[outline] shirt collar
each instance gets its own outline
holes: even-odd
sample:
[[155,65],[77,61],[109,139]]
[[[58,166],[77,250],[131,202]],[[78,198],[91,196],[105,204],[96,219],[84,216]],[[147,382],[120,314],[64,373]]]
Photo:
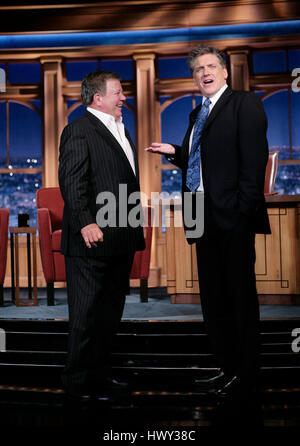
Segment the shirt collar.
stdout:
[[115,121],[115,118],[111,115],[103,112],[91,107],[87,107],[87,111],[88,111],[94,115],[99,119],[101,120],[103,124],[107,126],[112,123],[114,122],[118,123],[122,123],[122,117],[117,121]]
[[[226,89],[228,86],[226,82],[218,91],[216,94],[209,98],[211,101],[211,107],[215,105],[215,104]],[[202,105],[206,99],[206,98],[204,95],[202,99]]]

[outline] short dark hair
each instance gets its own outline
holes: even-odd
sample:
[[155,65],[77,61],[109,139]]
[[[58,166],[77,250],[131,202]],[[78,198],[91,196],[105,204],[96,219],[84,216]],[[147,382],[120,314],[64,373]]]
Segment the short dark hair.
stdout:
[[82,104],[86,106],[90,105],[93,101],[94,93],[100,93],[103,97],[106,93],[106,87],[108,79],[116,79],[122,81],[119,75],[113,72],[107,71],[95,71],[91,72],[85,76],[82,82],[81,88],[81,92]]
[[224,53],[220,50],[215,47],[209,46],[199,45],[190,52],[189,57],[187,62],[191,72],[192,74],[193,72],[196,58],[203,55],[208,54],[214,54],[218,59],[223,68],[226,68],[226,58]]

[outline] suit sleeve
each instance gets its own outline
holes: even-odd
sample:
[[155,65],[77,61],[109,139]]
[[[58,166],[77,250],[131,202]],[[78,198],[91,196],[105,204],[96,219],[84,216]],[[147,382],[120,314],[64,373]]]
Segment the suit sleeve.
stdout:
[[194,125],[195,117],[197,114],[199,110],[199,106],[191,112],[189,118],[189,125],[186,132],[182,143],[181,146],[174,144],[171,143],[175,149],[175,154],[173,155],[166,156],[166,157],[168,161],[182,169],[183,165],[182,156],[183,152],[188,152],[189,148],[189,142],[192,129]]
[[87,144],[84,132],[79,126],[68,125],[64,130],[61,137],[60,147],[59,168],[59,183],[62,195],[70,216],[69,220],[71,229],[74,233],[79,232],[85,226],[92,223],[96,223],[88,207],[89,199],[89,156]]
[[171,144],[175,149],[175,154],[173,155],[167,155],[166,158],[168,161],[180,168],[182,168],[181,161],[181,150],[182,150],[181,146],[175,145],[176,144]]
[[254,216],[259,209],[264,199],[263,191],[264,189],[265,171],[268,158],[268,144],[266,136],[267,126],[267,120],[262,103],[258,97],[253,93],[247,93],[240,104],[239,113],[238,139],[239,145],[240,172],[239,179],[239,203],[241,213],[250,216]]

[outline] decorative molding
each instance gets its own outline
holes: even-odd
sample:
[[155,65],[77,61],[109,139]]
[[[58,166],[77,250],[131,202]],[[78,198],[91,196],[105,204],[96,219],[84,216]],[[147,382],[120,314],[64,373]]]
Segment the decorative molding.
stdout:
[[252,49],[261,50],[282,48],[287,45],[290,49],[294,48],[299,49],[299,34],[293,34],[286,36],[256,37],[243,37],[214,39],[210,40],[193,40],[186,42],[170,42],[135,44],[92,46],[87,47],[81,45],[70,47],[65,45],[55,48],[31,48],[26,50],[18,48],[14,49],[0,48],[0,57],[2,62],[7,61],[17,61],[19,60],[36,61],[45,56],[60,56],[70,60],[95,59],[99,58],[108,59],[113,58],[132,57],[132,53],[138,53],[153,52],[159,56],[167,56],[171,57],[180,56],[186,56],[198,43],[208,43],[213,46],[217,47],[221,50],[226,50],[246,46]]
[[154,0],[144,0],[140,1],[122,1],[81,4],[42,5],[5,6],[0,7],[1,19],[1,34],[61,32],[108,31],[161,29],[170,29],[208,26],[208,24],[221,25],[289,20],[293,20],[300,16],[300,6],[298,1],[282,0],[247,0],[225,1],[198,1],[190,0],[180,1]]
[[6,88],[6,92],[2,93],[1,94],[0,98],[2,99],[0,100],[19,101],[27,101],[37,99],[41,99],[42,95],[42,90],[40,86],[38,85],[30,85],[26,84],[28,85],[7,85]]

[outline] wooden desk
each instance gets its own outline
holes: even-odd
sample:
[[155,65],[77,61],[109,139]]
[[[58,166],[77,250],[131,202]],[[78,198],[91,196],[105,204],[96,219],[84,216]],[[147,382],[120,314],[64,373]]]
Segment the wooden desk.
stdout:
[[[33,306],[37,305],[37,273],[36,250],[36,227],[10,227],[11,257],[11,280],[12,300],[16,306]],[[24,299],[20,300],[19,271],[19,235],[26,234],[27,238],[27,259],[28,281],[28,295],[29,299]],[[30,244],[32,248],[32,269],[31,266],[31,253]],[[32,301],[32,288],[34,298]],[[33,279],[33,289],[32,286],[32,277]]]
[[[261,303],[268,304],[300,304],[300,195],[273,195],[266,198],[272,234],[268,235],[260,234],[256,235],[256,284]],[[200,293],[198,279],[196,254],[194,245],[190,246],[186,241],[182,225],[181,208],[181,201],[177,199],[166,215],[167,275],[167,289],[173,303],[200,303]],[[181,221],[180,227],[177,222]]]
[[270,196],[266,196],[268,211],[272,234],[268,235],[257,234],[256,238],[256,278],[257,290],[260,297],[260,303],[273,304],[300,304],[300,195],[274,195]]

